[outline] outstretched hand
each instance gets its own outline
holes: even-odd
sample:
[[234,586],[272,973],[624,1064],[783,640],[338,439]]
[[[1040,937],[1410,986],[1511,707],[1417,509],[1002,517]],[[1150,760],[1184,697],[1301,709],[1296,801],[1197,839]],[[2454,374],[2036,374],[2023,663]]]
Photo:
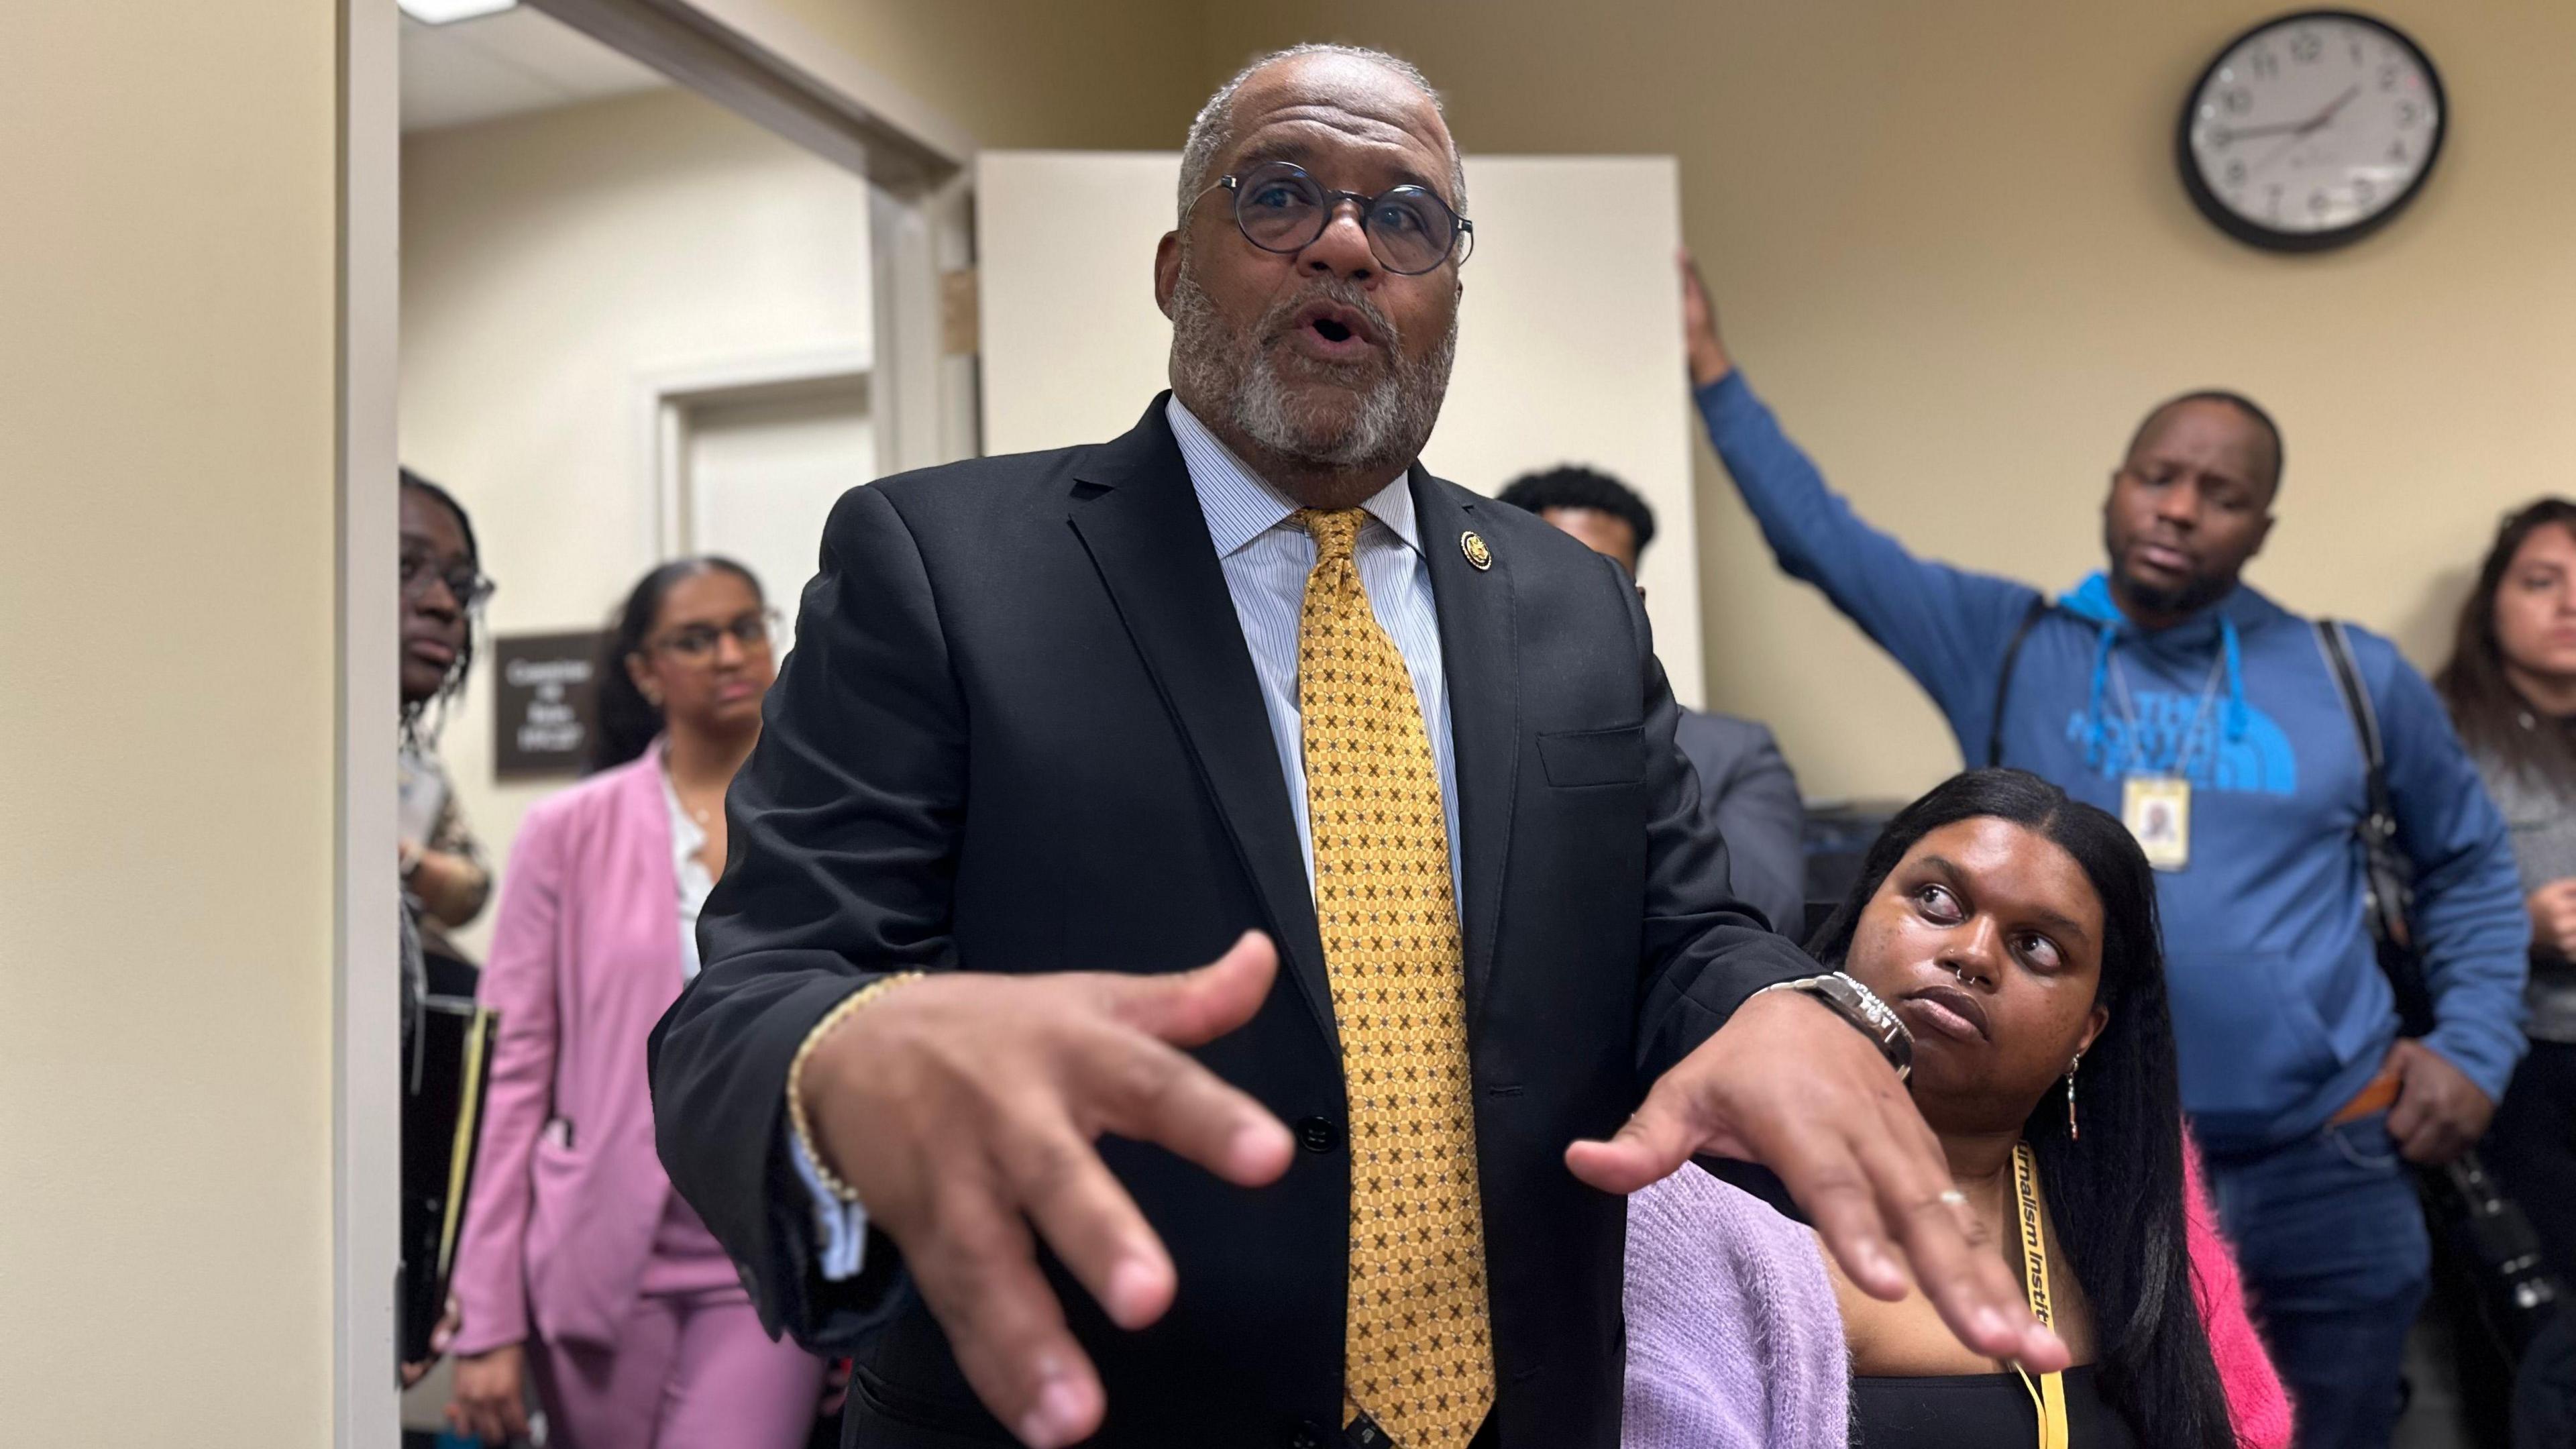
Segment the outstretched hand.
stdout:
[[1795,992],[1752,997],[1716,1034],[1657,1081],[1640,1110],[1609,1140],[1576,1142],[1567,1150],[1567,1165],[1583,1182],[1622,1195],[1650,1186],[1702,1153],[1758,1163],[1775,1172],[1808,1216],[1849,1279],[1874,1297],[1894,1301],[1909,1291],[1907,1268],[1959,1340],[1974,1351],[2044,1373],[2066,1367],[2070,1357],[2062,1342],[2036,1321],[1993,1239],[1962,1204],[1943,1198],[1954,1186],[1938,1142],[1878,1049],[1828,1008]]
[[1264,1185],[1286,1172],[1294,1147],[1287,1129],[1248,1095],[1222,1081],[1181,1050],[1220,1037],[1252,1019],[1270,990],[1278,958],[1269,938],[1250,932],[1212,965],[1164,976],[941,974],[889,990],[823,1039],[804,1066],[801,1086],[822,1158],[857,1194],[870,1222],[898,1244],[918,1290],[946,1333],[961,1369],[986,1406],[1034,1449],[1070,1444],[1096,1431],[1107,1408],[1098,1373],[1072,1335],[1035,1259],[1040,1236],[1121,1328],[1144,1328],[1168,1310],[1178,1285],[1169,1253],[1094,1148],[1103,1132],[1158,1144],[1240,1186]]

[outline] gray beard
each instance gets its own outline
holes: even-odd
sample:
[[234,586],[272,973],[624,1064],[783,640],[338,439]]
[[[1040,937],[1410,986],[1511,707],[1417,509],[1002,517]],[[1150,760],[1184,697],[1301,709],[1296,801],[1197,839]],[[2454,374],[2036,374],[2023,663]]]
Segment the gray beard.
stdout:
[[[1226,422],[1261,448],[1292,464],[1337,471],[1406,467],[1415,461],[1436,424],[1454,359],[1457,331],[1456,315],[1434,353],[1418,361],[1406,356],[1398,331],[1358,286],[1334,280],[1311,285],[1273,307],[1247,334],[1230,329],[1190,273],[1185,259],[1173,296],[1172,382],[1184,399],[1218,402]],[[1303,401],[1283,380],[1265,343],[1296,310],[1321,297],[1363,312],[1386,342],[1392,368],[1359,393],[1356,413]]]

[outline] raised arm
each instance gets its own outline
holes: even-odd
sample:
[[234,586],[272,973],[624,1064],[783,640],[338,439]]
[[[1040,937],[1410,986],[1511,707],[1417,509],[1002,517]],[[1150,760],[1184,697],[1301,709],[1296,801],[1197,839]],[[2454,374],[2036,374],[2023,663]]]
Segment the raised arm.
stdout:
[[1918,558],[1894,538],[1863,522],[1845,499],[1830,491],[1814,462],[1788,437],[1725,349],[1708,292],[1687,256],[1682,263],[1686,344],[1696,402],[1712,443],[1785,573],[1815,586],[1929,692],[1963,741],[1982,740],[2003,651],[2038,593],[2026,585]]

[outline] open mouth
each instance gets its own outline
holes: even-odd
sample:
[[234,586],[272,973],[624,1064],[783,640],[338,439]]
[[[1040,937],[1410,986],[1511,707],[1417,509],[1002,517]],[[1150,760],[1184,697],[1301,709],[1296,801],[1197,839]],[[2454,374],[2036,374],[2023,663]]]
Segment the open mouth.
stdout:
[[1362,356],[1381,345],[1382,338],[1364,315],[1355,309],[1327,302],[1317,302],[1300,309],[1294,316],[1291,333],[1309,353],[1328,359],[1343,360]]

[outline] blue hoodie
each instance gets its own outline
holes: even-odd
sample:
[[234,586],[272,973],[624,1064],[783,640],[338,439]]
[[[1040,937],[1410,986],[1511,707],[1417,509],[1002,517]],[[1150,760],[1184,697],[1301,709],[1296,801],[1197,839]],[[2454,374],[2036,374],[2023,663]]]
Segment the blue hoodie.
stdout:
[[[2347,711],[2309,624],[2245,585],[2181,624],[2147,634],[2125,620],[2098,573],[2042,613],[2023,644],[2003,710],[2001,763],[2029,770],[2118,816],[2126,775],[2175,771],[2192,782],[2188,866],[2157,875],[2184,1105],[2213,1154],[2253,1153],[2315,1131],[2372,1079],[2398,1031],[2396,1013],[2364,922],[2364,882],[2354,828],[2365,809],[2364,761]],[[2003,657],[2039,592],[2021,584],[1918,559],[1852,513],[1737,373],[1698,393],[1710,435],[1785,572],[1818,587],[1933,696],[1971,763],[1984,764]],[[2507,830],[2427,683],[2384,638],[2354,629],[2353,648],[2384,733],[2401,846],[2418,868],[2417,920],[2439,1023],[2426,1042],[2498,1100],[2520,1053],[2528,926]]]

